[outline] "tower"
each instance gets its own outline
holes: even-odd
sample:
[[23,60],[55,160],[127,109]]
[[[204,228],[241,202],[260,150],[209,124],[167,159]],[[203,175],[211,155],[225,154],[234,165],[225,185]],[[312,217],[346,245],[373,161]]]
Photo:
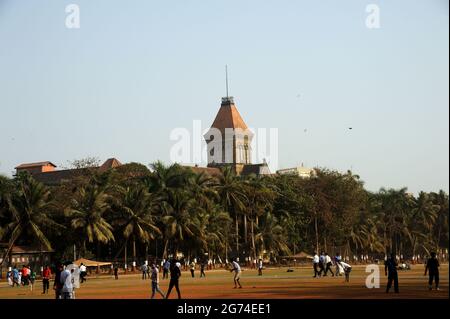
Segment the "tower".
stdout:
[[253,134],[248,128],[236,107],[233,97],[222,97],[222,103],[215,119],[210,129],[204,136],[207,144],[208,160],[208,167],[228,165],[233,165],[234,170],[240,170],[236,167],[251,164],[251,145]]

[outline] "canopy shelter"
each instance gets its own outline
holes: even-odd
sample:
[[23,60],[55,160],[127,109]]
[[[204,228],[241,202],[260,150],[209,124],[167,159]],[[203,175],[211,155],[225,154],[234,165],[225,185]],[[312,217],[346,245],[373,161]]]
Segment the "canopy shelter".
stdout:
[[109,262],[102,262],[90,260],[82,258],[79,259],[73,262],[75,265],[80,266],[82,262],[86,267],[95,267],[110,266],[113,264]]
[[305,252],[301,252],[294,255],[281,257],[283,258],[281,259],[285,261],[284,262],[291,266],[296,266],[297,263],[303,264],[308,262],[313,259],[313,256]]
[[294,255],[290,256],[283,257],[285,258],[288,259],[313,259],[313,256],[309,254],[308,254],[305,252],[301,252]]

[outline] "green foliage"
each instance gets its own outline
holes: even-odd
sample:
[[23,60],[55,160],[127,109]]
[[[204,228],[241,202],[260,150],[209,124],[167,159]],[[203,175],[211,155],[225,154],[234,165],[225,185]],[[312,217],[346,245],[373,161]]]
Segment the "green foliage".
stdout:
[[[169,166],[157,161],[148,168],[138,163],[130,163],[102,173],[91,171],[71,182],[49,188],[35,181],[31,176],[22,174],[12,179],[0,176],[0,240],[8,242],[9,249],[15,244],[37,243],[43,247],[56,249],[56,256],[71,256],[74,244],[79,255],[87,256],[94,252],[96,259],[114,258],[126,253],[131,243],[133,260],[153,254],[165,258],[180,251],[186,256],[202,256],[206,253],[212,258],[218,257],[223,260],[230,255],[256,258],[268,256],[275,260],[287,255],[304,251],[311,253],[318,250],[333,253],[379,256],[392,252],[406,256],[423,254],[448,247],[448,223],[449,199],[445,192],[420,193],[416,198],[405,190],[382,189],[375,193],[366,191],[360,177],[349,172],[344,174],[325,169],[317,169],[314,176],[306,179],[294,176],[244,177],[236,176],[230,168],[224,167],[220,176],[214,177],[175,164]],[[90,166],[83,162],[76,165],[82,167]]]

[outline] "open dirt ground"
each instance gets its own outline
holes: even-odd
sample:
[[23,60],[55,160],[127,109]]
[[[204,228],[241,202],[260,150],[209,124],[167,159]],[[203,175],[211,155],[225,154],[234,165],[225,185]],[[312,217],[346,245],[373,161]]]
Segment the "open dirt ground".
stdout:
[[[206,271],[206,278],[199,278],[199,271],[196,271],[196,278],[191,278],[190,272],[183,272],[180,281],[181,294],[183,299],[237,299],[241,298],[258,299],[270,298],[277,299],[295,299],[299,298],[318,299],[346,299],[421,298],[449,298],[449,278],[448,265],[442,265],[440,271],[441,280],[440,291],[428,291],[428,277],[423,276],[424,269],[422,265],[415,265],[411,271],[399,271],[400,294],[385,293],[386,278],[384,274],[384,267],[380,266],[381,282],[381,289],[368,289],[365,285],[367,274],[364,266],[355,266],[350,277],[350,283],[345,283],[343,277],[332,277],[312,278],[312,267],[304,267],[294,268],[294,272],[287,272],[287,268],[275,268],[265,269],[262,277],[258,276],[256,270],[244,269],[241,280],[244,289],[234,289],[233,276],[229,271],[223,270]],[[112,276],[88,276],[86,281],[76,292],[76,299],[150,299],[151,287],[150,280],[142,280],[140,274],[121,275],[117,281]],[[42,295],[42,281],[36,281],[33,292],[29,287],[9,287],[3,279],[0,283],[0,299],[53,299],[52,280],[50,286],[50,293]],[[164,293],[167,291],[169,281],[161,279],[160,286]],[[176,293],[173,289],[169,299],[177,298]]]

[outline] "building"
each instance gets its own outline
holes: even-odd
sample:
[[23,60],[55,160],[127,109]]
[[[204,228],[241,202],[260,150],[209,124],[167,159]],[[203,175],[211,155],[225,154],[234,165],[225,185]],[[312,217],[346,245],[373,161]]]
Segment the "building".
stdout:
[[304,167],[303,164],[301,166],[292,168],[282,169],[277,171],[277,174],[282,175],[293,175],[298,176],[304,178],[309,178],[315,175],[315,170],[313,169]]
[[[45,264],[49,264],[51,261],[51,255],[53,252],[52,250],[42,249],[32,246],[13,246],[8,258],[3,264],[6,265],[21,267],[24,265],[29,265],[33,267],[40,267]],[[0,243],[0,263],[4,253],[8,247],[8,243]]]
[[29,163],[22,164],[16,167],[16,174],[23,172],[27,172],[31,174],[35,180],[49,186],[59,185],[63,183],[67,183],[71,181],[75,178],[81,176],[85,176],[91,171],[104,172],[112,168],[120,167],[123,164],[115,158],[110,158],[104,162],[101,166],[95,167],[72,169],[60,170],[56,170],[57,166],[52,163],[48,161],[45,162]]
[[221,105],[212,126],[204,136],[205,140],[207,144],[208,168],[218,168],[226,166],[231,166],[234,172],[238,175],[248,175],[252,174],[261,175],[269,175],[270,171],[267,163],[252,164],[251,151],[251,144],[254,134],[251,132],[241,116],[232,97],[222,97]]

